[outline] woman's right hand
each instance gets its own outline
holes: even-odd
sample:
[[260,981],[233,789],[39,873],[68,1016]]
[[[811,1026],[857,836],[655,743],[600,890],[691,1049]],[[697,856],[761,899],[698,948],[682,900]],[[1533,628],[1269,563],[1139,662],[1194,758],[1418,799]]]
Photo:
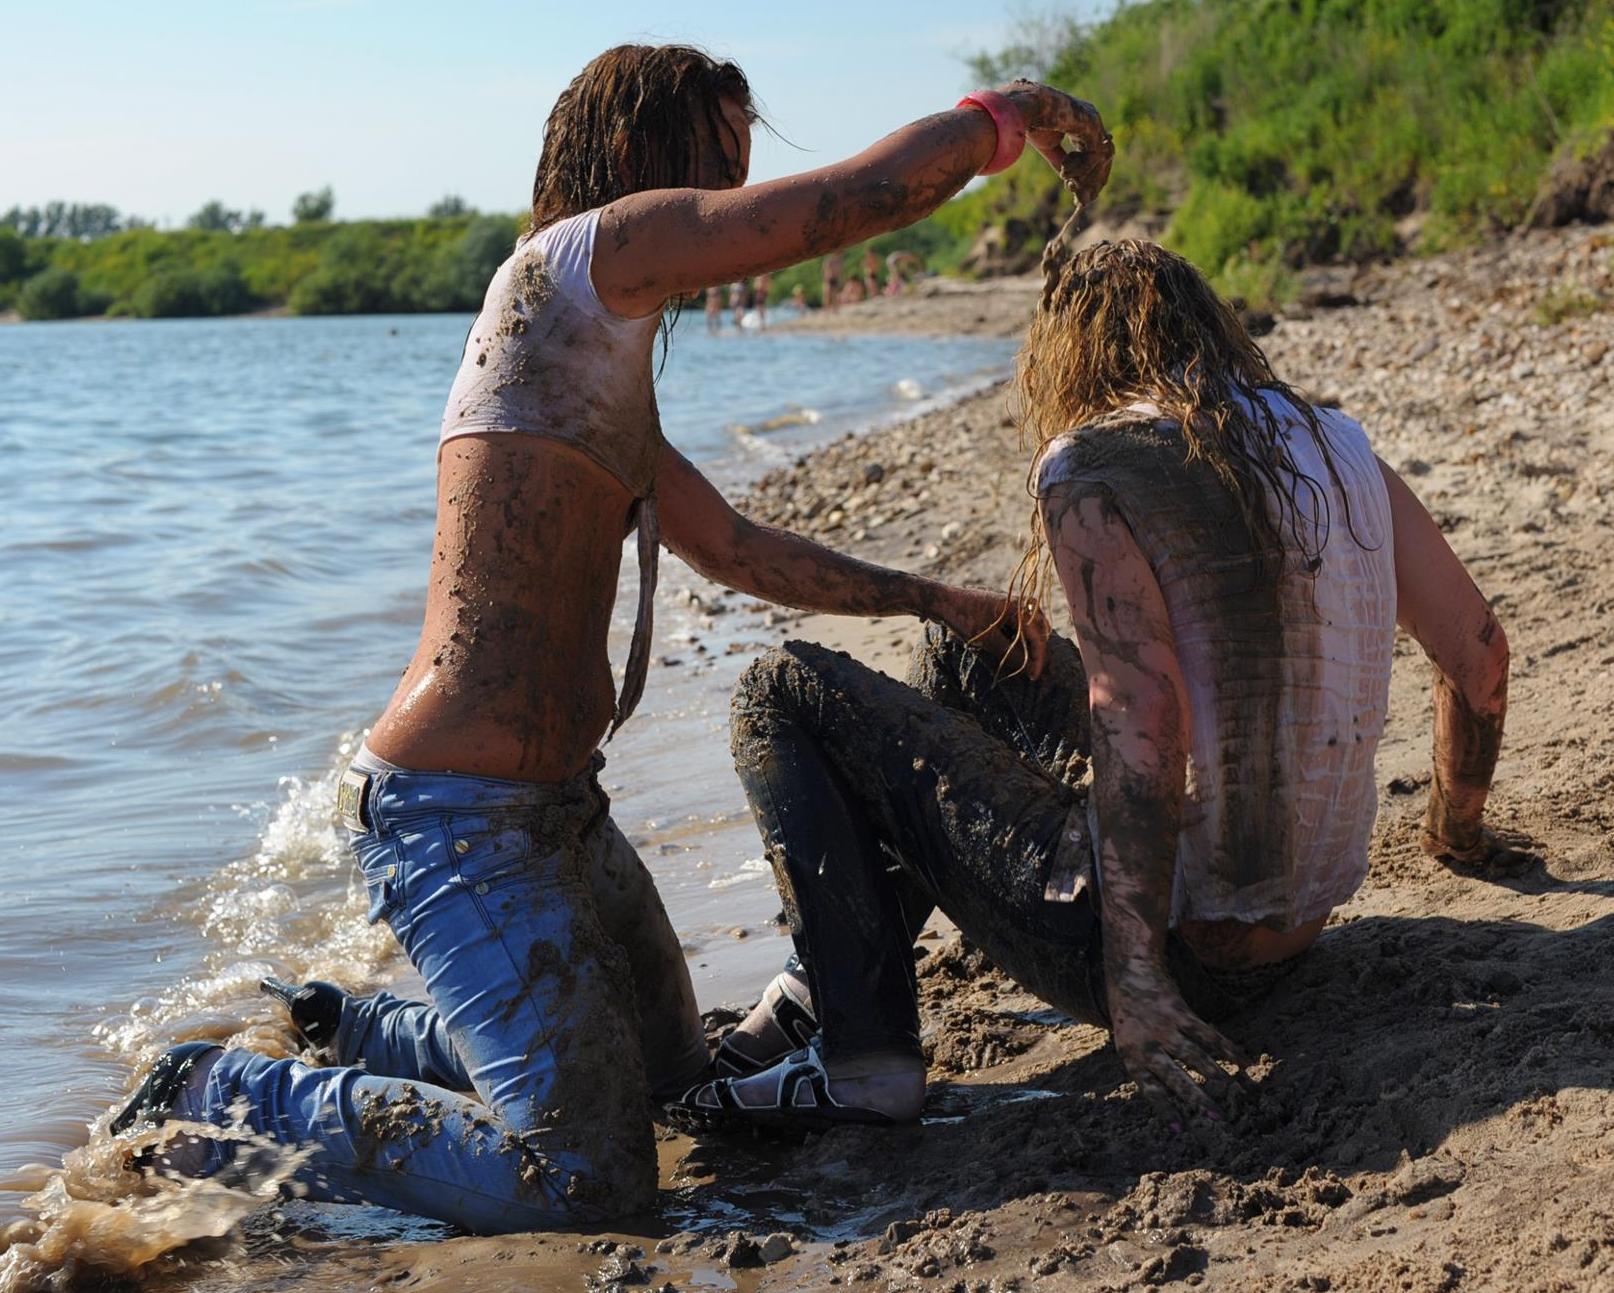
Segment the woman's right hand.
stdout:
[[[1015,103],[1026,123],[1028,140],[1051,165],[1083,205],[1091,203],[1108,180],[1115,146],[1095,106],[1054,88],[1027,80],[1013,81],[999,90]],[[1074,146],[1071,152],[1064,151],[1064,140],[1069,136]]]
[[[1238,1109],[1242,1097],[1240,1087],[1217,1063],[1222,1060],[1241,1068],[1244,1060],[1230,1041],[1194,1013],[1183,1000],[1177,984],[1166,971],[1106,966],[1112,1038],[1128,1077],[1136,1083],[1139,1092],[1174,1131],[1182,1131],[1185,1118],[1198,1115],[1217,1123]],[[1203,1080],[1203,1085],[1194,1081],[1196,1074]]]

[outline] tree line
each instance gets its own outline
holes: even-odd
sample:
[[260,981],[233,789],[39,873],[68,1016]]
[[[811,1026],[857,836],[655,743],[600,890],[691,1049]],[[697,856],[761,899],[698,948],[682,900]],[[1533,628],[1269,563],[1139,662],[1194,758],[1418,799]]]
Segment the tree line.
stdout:
[[293,204],[291,225],[269,226],[262,212],[210,201],[186,220],[184,228],[161,231],[106,204],[50,203],[38,208],[14,208],[0,216],[0,309],[16,309],[24,318],[42,320],[98,315],[151,318],[219,316],[281,306],[302,314],[462,311],[478,308],[489,277],[514,246],[523,217],[478,213],[456,195],[443,198],[421,219],[336,222],[334,193],[328,187],[300,195]]

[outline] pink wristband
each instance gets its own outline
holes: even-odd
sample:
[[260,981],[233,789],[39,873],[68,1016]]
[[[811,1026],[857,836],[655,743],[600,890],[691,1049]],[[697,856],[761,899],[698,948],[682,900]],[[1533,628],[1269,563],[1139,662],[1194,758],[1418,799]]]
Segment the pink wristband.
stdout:
[[956,107],[976,107],[988,113],[994,124],[997,136],[997,149],[990,161],[979,173],[984,176],[997,173],[1012,165],[1022,154],[1026,140],[1026,126],[1022,114],[1008,97],[994,90],[983,89],[975,91],[961,99]]

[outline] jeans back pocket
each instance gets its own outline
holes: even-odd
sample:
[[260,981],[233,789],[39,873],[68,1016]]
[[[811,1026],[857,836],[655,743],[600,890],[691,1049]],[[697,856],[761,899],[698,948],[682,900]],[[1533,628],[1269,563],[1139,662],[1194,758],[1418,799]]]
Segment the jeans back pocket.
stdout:
[[444,820],[444,827],[457,880],[480,894],[532,877],[532,839],[529,827],[515,815],[452,814]]

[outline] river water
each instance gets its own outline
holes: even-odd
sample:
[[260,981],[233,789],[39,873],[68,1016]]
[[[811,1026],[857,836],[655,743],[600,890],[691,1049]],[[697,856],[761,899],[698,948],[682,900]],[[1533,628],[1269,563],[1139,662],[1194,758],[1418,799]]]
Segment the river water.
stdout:
[[[371,928],[332,820],[334,777],[391,691],[418,632],[431,529],[436,430],[470,316],[23,324],[0,329],[0,848],[0,1227],[26,1214],[21,1205],[158,1049],[189,1036],[274,1038],[274,1016],[252,991],[262,973],[331,978],[357,989],[394,981],[405,972],[383,927]],[[710,588],[670,561],[657,614],[663,658],[638,716],[606,752],[616,816],[655,874],[688,951],[704,1006],[755,991],[786,950],[770,922],[778,904],[726,753],[726,690],[752,647],[742,598],[729,616],[708,616]],[[681,326],[658,388],[667,437],[730,489],[815,442],[960,392],[1006,369],[1010,343],[992,340],[704,332],[697,319]],[[612,658],[624,659],[632,596],[620,597]]]

